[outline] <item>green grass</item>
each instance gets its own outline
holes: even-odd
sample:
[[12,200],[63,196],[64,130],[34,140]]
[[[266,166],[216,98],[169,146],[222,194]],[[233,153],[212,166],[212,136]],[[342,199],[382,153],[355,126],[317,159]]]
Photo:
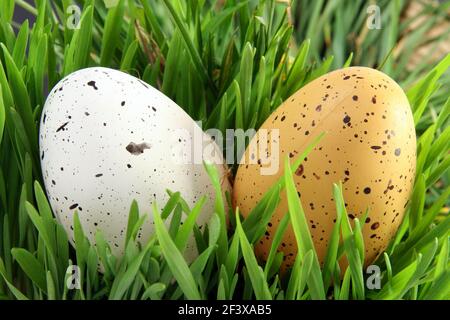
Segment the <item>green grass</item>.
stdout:
[[[74,30],[65,29],[70,1],[35,0],[35,6],[25,6],[22,1],[2,0],[0,7],[0,299],[374,299],[450,299],[449,237],[450,221],[448,210],[450,194],[449,179],[449,76],[450,54],[432,66],[424,62],[414,73],[406,70],[407,54],[394,57],[388,54],[408,22],[397,23],[403,1],[380,2],[396,20],[383,15],[386,27],[380,31],[368,32],[360,47],[349,47],[344,35],[363,31],[365,6],[350,8],[346,1],[312,2],[300,1],[293,5],[295,25],[289,24],[285,4],[271,1],[229,1],[221,8],[218,1],[192,1],[190,7],[182,0],[149,1],[121,0],[118,7],[108,11],[102,1],[79,1],[83,6],[80,29]],[[66,74],[84,67],[98,65],[120,69],[138,77],[165,93],[197,120],[203,120],[204,128],[256,128],[289,96],[307,83],[329,71],[350,64],[380,66],[403,86],[410,100],[418,135],[417,173],[413,196],[401,227],[384,254],[376,263],[383,273],[381,290],[369,290],[365,284],[367,274],[363,268],[364,246],[359,219],[351,224],[346,213],[341,188],[337,180],[332,195],[336,201],[336,220],[323,268],[318,263],[301,204],[294,188],[292,174],[318,141],[327,137],[319,136],[290,167],[288,163],[283,176],[268,192],[245,220],[237,212],[225,210],[228,199],[221,196],[219,176],[214,167],[206,166],[217,195],[214,214],[207,228],[200,230],[194,223],[205,198],[190,208],[176,190],[169,191],[170,201],[154,205],[156,232],[146,244],[137,243],[136,236],[145,216],[140,214],[136,203],[131,204],[126,236],[126,253],[122,260],[114,256],[100,231],[96,236],[96,247],[92,246],[84,235],[78,216],[74,216],[75,249],[70,246],[65,231],[54,218],[42,187],[38,148],[38,121],[45,99],[46,86],[50,88]],[[281,192],[286,194],[290,212],[282,219],[266,264],[261,264],[255,257],[252,247],[265,232],[265,228],[279,201]],[[292,225],[300,249],[292,270],[281,274],[282,255],[276,250],[288,224]],[[34,25],[25,23],[14,30],[11,18],[16,2],[38,17]],[[200,254],[190,265],[183,258],[184,245],[192,233],[195,237]],[[81,290],[68,290],[66,269],[74,264],[80,267]],[[410,53],[425,37],[414,31],[405,50]],[[341,278],[337,259],[347,256],[350,265]],[[180,226],[174,222],[166,229],[163,220],[186,215],[185,223]],[[433,17],[439,18],[438,9],[432,9]]]

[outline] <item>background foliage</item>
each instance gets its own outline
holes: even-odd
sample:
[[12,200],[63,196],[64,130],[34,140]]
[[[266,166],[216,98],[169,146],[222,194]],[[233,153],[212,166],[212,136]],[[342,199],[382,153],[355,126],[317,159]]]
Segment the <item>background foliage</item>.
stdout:
[[[108,10],[103,1],[78,1],[82,13],[78,30],[66,27],[75,18],[71,1],[35,0],[32,5],[20,0],[2,0],[0,7],[0,298],[5,299],[252,299],[449,299],[450,295],[449,244],[449,156],[450,130],[448,124],[449,109],[450,54],[440,54],[436,48],[449,41],[450,28],[444,28],[442,34],[430,36],[428,32],[448,21],[449,1],[433,5],[424,3],[413,17],[404,19],[409,1],[377,1],[381,11],[382,29],[369,30],[366,26],[367,6],[372,2],[324,1],[244,1],[119,0],[118,5]],[[157,232],[147,244],[137,244],[136,235],[142,221],[136,204],[131,205],[124,258],[120,260],[113,256],[101,232],[96,235],[97,247],[90,245],[75,214],[75,234],[76,250],[69,246],[66,233],[54,218],[42,188],[38,149],[38,122],[47,90],[73,70],[98,65],[120,69],[138,77],[159,89],[180,105],[196,120],[203,120],[204,128],[257,128],[282,101],[310,81],[333,69],[351,65],[364,65],[379,68],[397,80],[406,90],[414,115],[418,137],[417,175],[412,200],[402,225],[386,252],[377,262],[383,273],[381,290],[368,290],[365,285],[364,250],[359,219],[350,225],[338,181],[334,189],[337,220],[324,267],[318,265],[301,205],[292,181],[292,172],[315,146],[310,146],[291,168],[287,162],[284,177],[274,185],[246,220],[241,219],[238,212],[225,212],[219,178],[214,168],[206,166],[217,193],[216,211],[207,229],[200,231],[194,222],[204,200],[190,208],[176,190],[168,191],[171,197],[167,204],[153,204]],[[286,227],[291,223],[301,249],[292,271],[283,275],[278,272],[282,259],[274,241],[268,263],[259,265],[251,247],[263,234],[281,192],[287,193],[290,211],[283,220],[275,238],[280,239]],[[190,265],[181,258],[187,236],[193,232],[201,255]],[[76,263],[81,269],[82,290],[67,290],[67,266]],[[27,9],[35,18],[35,23],[17,24],[11,20],[17,7]],[[185,214],[190,222],[180,226],[173,223],[167,230],[162,222],[166,217]],[[345,254],[351,264],[340,280],[337,258]],[[414,64],[414,54],[425,45],[430,45],[429,55]],[[413,24],[423,15],[428,18],[417,27]],[[232,223],[229,231],[224,225],[228,214]],[[103,273],[98,273],[97,264],[102,264]]]

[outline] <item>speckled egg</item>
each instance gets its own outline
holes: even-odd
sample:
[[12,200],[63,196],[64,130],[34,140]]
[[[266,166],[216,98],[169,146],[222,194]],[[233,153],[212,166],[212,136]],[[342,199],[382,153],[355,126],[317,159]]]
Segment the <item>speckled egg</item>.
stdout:
[[[196,222],[200,227],[208,222],[214,211],[214,191],[203,165],[203,161],[216,164],[219,174],[226,175],[228,171],[223,163],[223,156],[217,145],[207,136],[187,113],[162,93],[139,79],[121,72],[105,68],[87,68],[71,74],[57,84],[48,97],[42,113],[40,132],[40,150],[42,170],[47,194],[54,213],[73,240],[73,216],[76,210],[88,239],[94,244],[96,230],[102,230],[115,255],[123,255],[129,209],[133,200],[138,201],[140,212],[150,215],[138,236],[143,244],[155,230],[151,211],[152,203],[156,202],[161,209],[169,198],[166,190],[179,191],[188,204],[192,206],[205,194],[208,198]],[[192,236],[185,251],[186,258],[191,261],[198,253]],[[223,178],[223,190],[229,190],[228,180]],[[203,147],[215,152],[202,152]]]
[[[350,219],[362,218],[367,208],[370,212],[363,229],[366,263],[372,262],[386,247],[401,223],[413,185],[416,161],[416,137],[413,119],[407,98],[398,84],[386,75],[376,70],[363,67],[351,67],[332,72],[312,81],[288,99],[267,119],[251,142],[257,146],[255,150],[263,151],[256,154],[247,149],[243,156],[234,182],[233,197],[234,205],[238,206],[244,215],[248,214],[266,192],[284,172],[283,163],[287,155],[293,162],[320,133],[325,132],[325,136],[294,174],[294,179],[308,222],[319,259],[323,263],[336,215],[335,204],[332,191],[333,184],[342,181],[344,198]],[[255,247],[256,252],[264,261],[269,252],[273,236],[281,219],[288,210],[285,192],[281,192],[281,201],[268,226],[266,234]],[[268,160],[273,154],[272,141],[267,138],[268,148],[261,148],[260,131],[265,130],[269,133],[279,129],[279,167],[274,174],[262,174],[262,168],[271,164]],[[285,255],[283,267],[288,267],[293,264],[297,250],[293,229],[289,227],[279,248]]]

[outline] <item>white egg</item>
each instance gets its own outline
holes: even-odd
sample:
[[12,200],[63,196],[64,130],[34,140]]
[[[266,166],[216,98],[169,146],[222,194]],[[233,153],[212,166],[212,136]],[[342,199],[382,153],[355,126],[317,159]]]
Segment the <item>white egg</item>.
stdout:
[[[186,112],[162,93],[137,78],[115,70],[103,68],[89,68],[75,72],[58,83],[50,94],[43,109],[40,130],[40,142],[41,164],[47,194],[54,213],[73,240],[73,213],[77,211],[88,240],[94,243],[97,230],[102,230],[115,255],[123,256],[129,209],[133,200],[137,201],[141,212],[149,215],[138,237],[142,244],[155,232],[151,204],[155,201],[161,209],[169,198],[166,190],[178,191],[191,207],[205,194],[207,200],[197,220],[199,227],[208,222],[214,211],[215,193],[201,160],[216,164],[220,175],[225,177],[227,173],[222,154],[217,145],[200,128]],[[185,253],[186,260],[191,261],[198,255],[194,239],[190,237]],[[198,139],[215,151],[199,157]],[[228,180],[223,178],[223,190],[230,190]],[[197,160],[191,159],[194,154]]]

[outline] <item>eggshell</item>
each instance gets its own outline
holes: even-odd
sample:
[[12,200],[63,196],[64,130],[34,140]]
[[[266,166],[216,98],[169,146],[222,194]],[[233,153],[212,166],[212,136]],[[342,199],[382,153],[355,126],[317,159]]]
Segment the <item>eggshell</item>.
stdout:
[[[401,88],[388,76],[373,69],[362,67],[351,67],[332,72],[312,81],[288,99],[264,122],[251,143],[260,144],[259,137],[262,128],[270,132],[279,128],[279,169],[273,175],[261,174],[261,169],[270,165],[266,159],[272,155],[272,151],[259,153],[256,158],[261,164],[249,163],[250,157],[256,157],[247,149],[242,159],[234,182],[233,201],[245,216],[252,210],[264,194],[284,173],[283,162],[287,155],[292,163],[321,132],[327,133],[323,139],[294,174],[294,179],[308,222],[319,260],[323,262],[336,216],[336,212],[332,189],[333,184],[342,181],[344,197],[349,218],[361,218],[368,208],[369,216],[363,228],[366,264],[372,262],[386,247],[401,223],[413,185],[416,160],[416,140],[414,124],[408,100]],[[267,258],[275,231],[282,217],[289,210],[284,190],[280,202],[267,229],[266,235],[256,246],[255,250],[262,259]],[[293,265],[297,249],[293,229],[289,226],[279,249],[285,253],[284,268]]]
[[[155,231],[151,206],[155,200],[161,210],[169,197],[166,190],[178,191],[191,207],[205,194],[207,201],[196,223],[201,226],[208,222],[214,210],[214,191],[202,162],[215,163],[220,174],[225,176],[227,171],[221,152],[211,138],[207,136],[187,113],[162,93],[140,80],[122,72],[104,68],[88,68],[73,73],[57,84],[50,94],[43,109],[40,130],[40,145],[42,172],[49,200],[54,213],[65,228],[73,242],[73,215],[77,210],[83,228],[90,241],[94,243],[96,230],[102,230],[114,253],[119,256],[123,254],[129,210],[133,199],[138,202],[141,213],[150,214],[138,236],[140,242],[144,244]],[[194,238],[190,237],[185,254],[186,258],[191,262],[197,254]],[[200,147],[209,146],[211,152],[202,158],[202,149],[195,149],[195,143],[201,140]],[[228,179],[223,179],[223,190],[229,190]],[[194,162],[192,155],[198,157]]]

